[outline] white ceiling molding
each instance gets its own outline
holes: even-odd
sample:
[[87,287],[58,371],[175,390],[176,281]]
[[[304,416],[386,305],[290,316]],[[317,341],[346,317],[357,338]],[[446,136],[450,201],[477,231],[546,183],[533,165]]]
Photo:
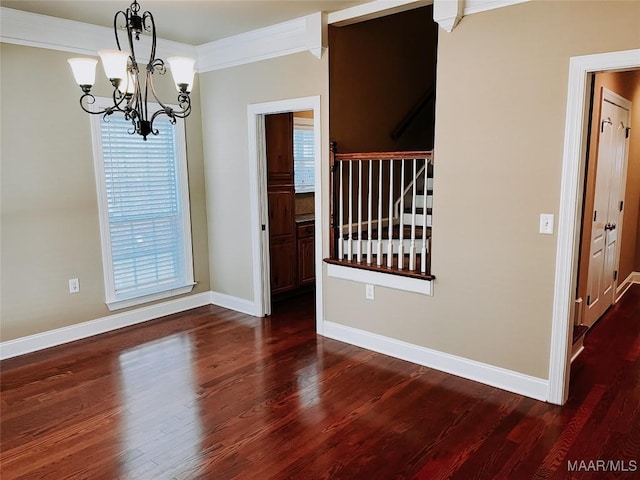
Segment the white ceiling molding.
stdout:
[[531,0],[467,0],[463,2],[465,4],[464,9],[464,15],[468,15],[482,12],[490,10],[509,6],[530,1]]
[[448,32],[452,31],[464,16],[504,7],[526,2],[531,0],[434,0],[434,21],[438,23],[442,28]]
[[[97,56],[97,51],[103,49],[112,49],[116,48],[113,29],[75,21],[17,10],[4,7],[0,7],[0,42],[63,51],[82,55]],[[158,38],[156,47],[163,57],[176,56],[182,56],[195,57],[195,47],[188,45]],[[151,45],[151,41],[147,36],[140,39],[142,48],[138,51],[149,52]],[[121,42],[127,40],[122,36]]]
[[328,23],[339,27],[374,19],[432,4],[434,0],[376,0],[334,12],[328,14]]
[[[464,15],[471,14],[524,2],[529,0],[376,0],[364,4],[328,14],[319,12],[278,24],[197,46],[161,39],[157,41],[159,54],[164,58],[176,55],[197,58],[197,71],[202,72],[215,70],[305,51],[309,51],[319,59],[327,47],[326,24],[342,26],[409,10],[434,3],[434,20],[447,31],[451,31]],[[80,22],[0,7],[0,42],[64,51],[84,55],[96,56],[97,51],[104,48],[115,48],[113,29]],[[143,36],[141,51],[149,51],[151,41]]]
[[325,14],[318,12],[309,15],[252,31],[218,40],[196,47],[199,71],[204,72],[216,70],[309,50],[313,54],[319,59],[326,47],[326,25]]
[[465,0],[435,0],[434,3],[433,14],[433,18],[436,23],[447,32],[451,32],[460,21],[464,14]]
[[327,13],[317,13],[305,16],[306,28],[305,35],[306,39],[305,41],[307,49],[315,56],[320,59],[327,47]]

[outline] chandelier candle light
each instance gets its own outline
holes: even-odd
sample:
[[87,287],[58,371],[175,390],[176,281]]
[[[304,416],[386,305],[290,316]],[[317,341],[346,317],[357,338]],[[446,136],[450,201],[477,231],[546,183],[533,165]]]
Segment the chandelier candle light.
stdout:
[[[153,122],[160,115],[166,115],[170,118],[171,124],[175,124],[177,118],[185,118],[191,113],[191,101],[189,95],[193,84],[195,59],[183,57],[171,57],[167,59],[178,93],[177,97],[179,108],[175,109],[162,103],[158,98],[153,85],[153,73],[164,74],[166,70],[165,62],[156,56],[156,30],[153,16],[148,10],[139,16],[140,5],[134,0],[126,11],[117,11],[114,17],[114,32],[118,50],[102,50],[97,52],[101,59],[105,74],[114,87],[113,96],[114,105],[98,111],[87,108],[96,101],[90,91],[95,82],[95,75],[97,60],[92,58],[72,58],[68,60],[75,78],[83,93],[80,99],[80,104],[83,110],[91,114],[103,114],[105,118],[117,111],[124,113],[125,119],[132,121],[133,129],[129,133],[138,133],[145,141],[150,133],[157,135],[159,130],[153,128]],[[138,41],[142,32],[152,33],[152,42],[150,56],[146,69],[144,88],[140,82],[140,69],[135,55],[133,38]],[[126,29],[130,52],[122,51],[118,35],[118,26],[119,16],[126,22],[120,29]],[[150,116],[147,103],[149,91],[161,108]]]

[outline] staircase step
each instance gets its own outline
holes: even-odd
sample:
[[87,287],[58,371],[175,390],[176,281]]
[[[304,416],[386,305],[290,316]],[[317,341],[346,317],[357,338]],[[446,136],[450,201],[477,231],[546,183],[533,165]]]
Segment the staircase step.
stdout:
[[589,329],[586,325],[579,325],[573,327],[573,341],[572,346],[571,363],[584,351],[584,339],[585,335]]
[[578,325],[573,327],[573,339],[572,343],[574,344],[582,338],[586,334],[589,329],[586,325]]
[[[404,209],[405,214],[412,214],[412,208],[411,206],[407,207],[405,205],[405,211]],[[416,207],[416,214],[422,214],[424,213],[424,209],[421,207]],[[427,214],[430,215],[432,214],[432,208],[427,208]]]
[[[425,224],[425,218],[424,214],[420,213],[416,213],[416,224],[421,226]],[[412,213],[405,213],[403,218],[405,225],[410,224],[412,220]],[[432,215],[429,213],[426,217],[426,225],[428,228],[432,227]],[[432,209],[428,209],[428,213],[429,211]]]
[[[423,207],[424,203],[424,195],[420,193],[419,192],[416,196],[416,205]],[[427,206],[428,208],[432,208],[433,196],[432,194],[428,194],[427,197]],[[412,202],[412,197],[410,194],[407,199],[409,204],[413,203]],[[405,202],[405,206],[406,208],[406,204]]]

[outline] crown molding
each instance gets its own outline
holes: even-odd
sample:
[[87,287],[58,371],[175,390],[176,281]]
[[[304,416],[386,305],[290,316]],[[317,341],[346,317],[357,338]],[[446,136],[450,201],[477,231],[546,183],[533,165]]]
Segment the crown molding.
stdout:
[[358,5],[331,13],[327,16],[329,24],[340,27],[378,18],[432,4],[434,0],[375,0],[370,2]]
[[464,15],[464,10],[465,4],[464,0],[434,0],[433,14],[433,18],[436,23],[447,32],[451,32],[461,20]]
[[[308,50],[319,59],[326,49],[326,14],[318,12],[306,16],[198,46],[190,45],[158,38],[157,47],[164,57],[176,55],[197,58],[196,68],[200,73],[295,53]],[[63,51],[82,55],[97,56],[97,51],[114,45],[113,30],[110,28],[7,8],[0,6],[0,42]],[[140,51],[149,51],[151,41],[146,35],[140,38]]]
[[[462,16],[530,1],[528,0],[375,0],[367,3],[328,14],[320,12],[198,46],[190,45],[158,38],[157,45],[163,57],[176,55],[196,58],[198,72],[206,72],[300,52],[308,51],[320,59],[327,47],[327,24],[343,26],[432,4],[434,5],[434,20],[447,31],[452,31]],[[0,7],[0,42],[69,52],[83,55],[96,56],[97,51],[114,44],[113,30],[110,28],[7,8]],[[150,47],[150,40],[146,36],[141,38],[141,51],[147,51]]]
[[240,65],[291,54],[308,50],[319,59],[326,48],[326,14],[318,12],[309,15],[241,34],[215,41],[196,47],[199,69],[201,73]]
[[[97,56],[97,51],[106,48],[115,48],[113,29],[86,23],[17,10],[4,7],[0,7],[0,42],[49,49],[91,56]],[[164,57],[173,56],[184,56],[195,57],[195,47],[185,44],[157,38],[157,47]],[[146,51],[150,50],[151,41],[146,35],[140,39],[141,51]]]
[[499,8],[506,7],[513,5],[530,1],[531,0],[467,0],[461,3],[464,3],[464,15],[469,15]]
[[531,0],[434,0],[434,10],[433,14],[434,20],[438,25],[449,33],[454,29],[464,16],[513,5],[530,1]]

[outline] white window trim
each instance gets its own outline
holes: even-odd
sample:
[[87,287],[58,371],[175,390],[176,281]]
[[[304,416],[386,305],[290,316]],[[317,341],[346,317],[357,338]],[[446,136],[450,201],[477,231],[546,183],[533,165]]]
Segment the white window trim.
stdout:
[[[175,287],[165,290],[128,298],[116,298],[112,266],[111,244],[108,226],[109,222],[107,203],[106,184],[103,159],[103,148],[100,124],[104,120],[102,115],[91,115],[91,125],[93,152],[99,217],[105,293],[105,303],[110,311],[121,309],[191,292],[196,284],[194,278],[189,193],[185,129],[183,120],[179,118],[173,127],[176,131],[180,196],[182,219],[185,272],[186,282],[184,286]],[[96,97],[95,103],[91,106],[92,110],[97,111],[114,104],[112,98]],[[161,107],[157,104],[149,103],[150,108],[155,111]]]

